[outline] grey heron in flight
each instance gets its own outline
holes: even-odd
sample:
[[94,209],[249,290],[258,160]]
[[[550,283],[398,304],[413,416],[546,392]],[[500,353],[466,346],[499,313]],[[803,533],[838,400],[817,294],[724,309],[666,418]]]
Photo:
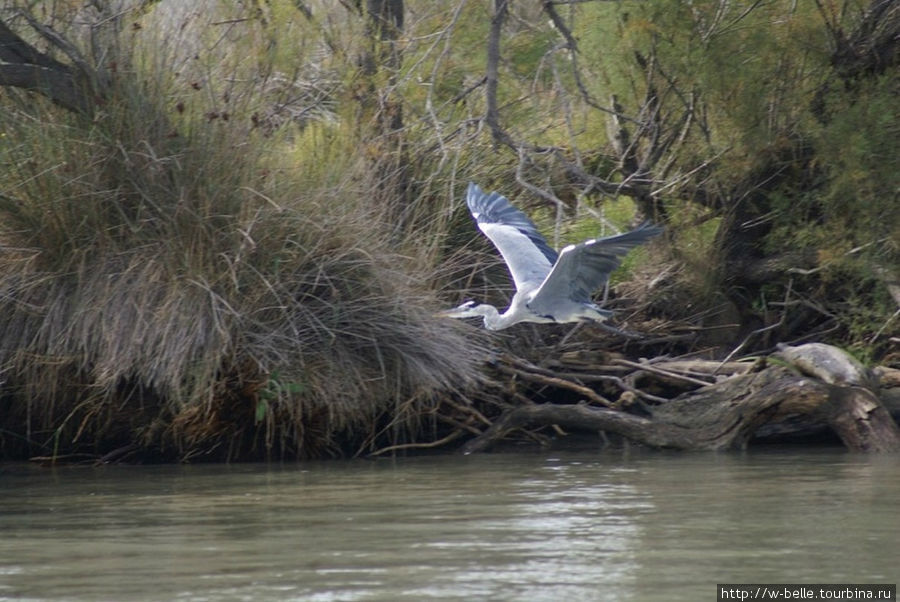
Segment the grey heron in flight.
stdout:
[[487,330],[500,330],[520,322],[563,323],[605,320],[613,313],[594,304],[590,295],[608,281],[609,275],[621,262],[621,258],[633,248],[661,233],[663,229],[647,222],[633,230],[619,235],[589,240],[563,248],[559,254],[551,248],[530,219],[496,191],[486,195],[475,183],[470,183],[467,192],[467,205],[480,230],[491,240],[500,252],[511,274],[516,290],[508,308],[502,314],[492,305],[468,301],[456,308],[440,312],[440,316],[458,318],[482,316]]

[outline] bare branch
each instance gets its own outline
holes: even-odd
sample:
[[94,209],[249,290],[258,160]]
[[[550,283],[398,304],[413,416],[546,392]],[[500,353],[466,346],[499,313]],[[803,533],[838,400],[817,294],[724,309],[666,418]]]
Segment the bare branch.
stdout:
[[78,49],[71,43],[49,26],[42,24],[25,11],[20,14],[24,17],[31,27],[54,46],[60,49],[85,76],[89,76],[93,73],[93,69]]
[[59,105],[67,109],[78,112],[85,112],[88,107],[84,94],[80,92],[75,79],[70,72],[60,72],[46,67],[22,64],[1,64],[0,69],[0,86],[11,86],[38,92],[45,95]]
[[0,22],[0,85],[17,87],[41,93],[62,107],[80,113],[92,113],[94,106],[94,97],[99,93],[96,74],[73,45],[50,28],[42,25],[27,14],[22,14],[31,26],[55,46],[59,48],[73,60],[75,67],[60,62],[30,45],[8,27],[4,21]]

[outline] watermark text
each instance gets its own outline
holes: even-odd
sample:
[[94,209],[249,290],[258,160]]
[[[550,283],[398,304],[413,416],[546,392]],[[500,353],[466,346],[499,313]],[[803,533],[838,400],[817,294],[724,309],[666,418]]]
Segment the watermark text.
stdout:
[[896,602],[897,584],[717,584],[717,602],[744,601],[754,600],[765,601],[860,601],[867,600]]

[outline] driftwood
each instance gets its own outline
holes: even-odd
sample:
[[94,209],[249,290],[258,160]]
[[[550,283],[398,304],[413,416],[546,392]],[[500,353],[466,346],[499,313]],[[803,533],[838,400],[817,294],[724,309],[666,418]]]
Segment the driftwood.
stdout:
[[[716,362],[705,360],[670,360],[635,362],[621,358],[608,359],[613,373],[552,373],[517,359],[503,370],[538,384],[557,385],[560,380],[573,381],[565,390],[576,393],[591,381],[619,388],[622,394],[614,404],[598,393],[582,396],[583,401],[569,404],[533,403],[513,407],[496,419],[490,427],[462,447],[461,452],[466,454],[484,451],[516,429],[554,424],[565,429],[610,433],[653,447],[698,450],[742,449],[759,433],[797,433],[829,429],[851,450],[869,452],[900,451],[900,430],[879,395],[894,396],[879,389],[882,382],[886,388],[896,384],[897,370],[881,369],[871,373],[839,349],[821,344],[809,344],[796,347],[781,347],[775,356],[755,362]],[[669,390],[678,386],[690,388],[667,400],[656,393],[648,394],[636,386],[639,379],[648,376]],[[614,368],[630,368],[629,374]]]

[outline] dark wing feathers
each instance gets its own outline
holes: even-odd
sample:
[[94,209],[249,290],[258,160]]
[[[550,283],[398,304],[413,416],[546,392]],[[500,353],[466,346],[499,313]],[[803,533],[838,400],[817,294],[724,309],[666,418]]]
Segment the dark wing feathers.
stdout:
[[494,223],[514,227],[526,236],[544,256],[552,266],[555,262],[559,254],[548,244],[535,225],[525,214],[510,204],[508,200],[497,192],[486,194],[475,184],[470,181],[467,196],[467,204],[473,216],[479,224]]
[[530,290],[537,289],[528,304],[534,312],[544,315],[552,315],[554,310],[568,303],[590,303],[592,294],[608,280],[610,273],[620,265],[622,257],[635,247],[660,234],[663,229],[647,222],[631,231],[618,235],[588,241],[566,247],[559,255],[550,247],[533,222],[523,213],[510,204],[507,199],[495,192],[486,195],[475,183],[469,183],[467,195],[467,204],[480,229],[495,245],[503,256],[519,291],[526,285]]
[[536,310],[545,303],[552,305],[554,301],[564,298],[581,303],[591,302],[591,295],[607,281],[611,272],[621,264],[621,258],[635,247],[640,245],[663,232],[661,228],[646,222],[635,229],[619,235],[587,241],[566,247],[561,253],[559,259],[538,290],[529,304]]

